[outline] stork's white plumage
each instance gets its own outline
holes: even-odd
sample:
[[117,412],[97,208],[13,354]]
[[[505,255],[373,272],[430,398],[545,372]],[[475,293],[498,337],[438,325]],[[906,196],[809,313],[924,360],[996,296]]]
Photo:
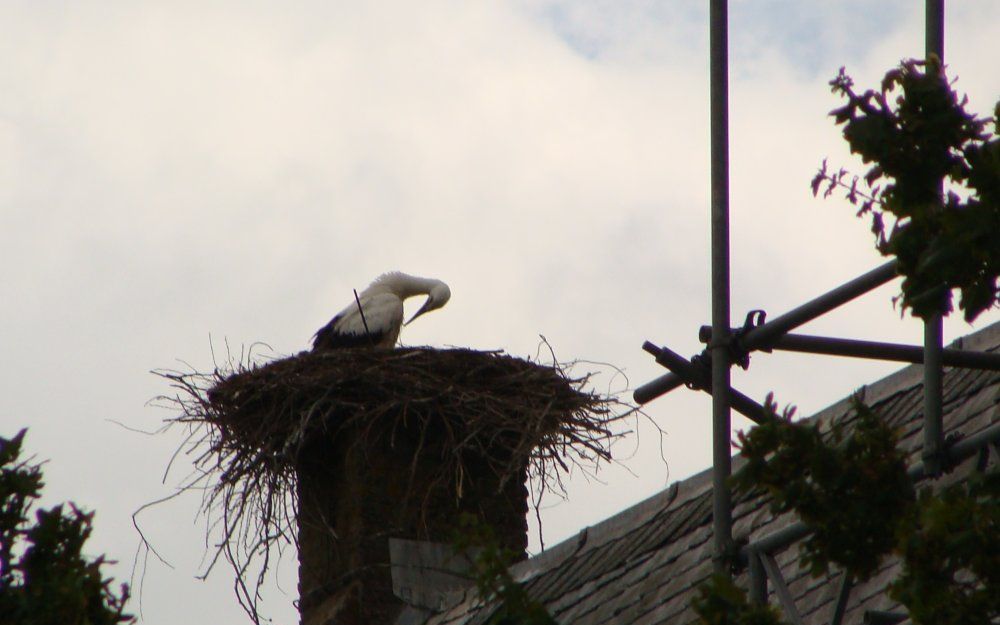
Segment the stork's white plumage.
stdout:
[[[416,277],[399,272],[390,272],[380,276],[358,295],[357,300],[350,303],[314,335],[313,350],[366,346],[391,348],[396,344],[402,325],[408,324],[421,315],[444,306],[450,298],[450,288],[440,280]],[[403,324],[403,303],[406,298],[425,294],[428,298],[423,305],[409,321]]]

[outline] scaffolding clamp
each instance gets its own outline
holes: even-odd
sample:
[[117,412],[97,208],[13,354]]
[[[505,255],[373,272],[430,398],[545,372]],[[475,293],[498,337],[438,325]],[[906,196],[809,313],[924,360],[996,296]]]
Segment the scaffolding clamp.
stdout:
[[[745,370],[749,369],[751,350],[744,347],[742,338],[751,331],[764,324],[767,312],[762,309],[755,309],[748,312],[742,327],[732,329],[728,337],[722,339],[721,344],[727,348],[730,361]],[[699,340],[706,344],[707,348],[703,355],[707,355],[712,348],[720,345],[713,336],[711,326],[705,325],[699,329]],[[761,351],[771,351],[769,348]],[[691,362],[696,361],[694,357]]]

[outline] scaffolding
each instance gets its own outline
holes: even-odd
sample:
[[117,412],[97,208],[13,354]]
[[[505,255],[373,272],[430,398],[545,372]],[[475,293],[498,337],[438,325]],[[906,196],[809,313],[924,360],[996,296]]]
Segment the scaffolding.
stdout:
[[[1000,443],[1000,423],[947,445],[942,426],[942,387],[943,365],[1000,371],[1000,354],[943,348],[942,316],[938,315],[925,321],[922,346],[793,334],[794,329],[896,278],[896,261],[890,261],[766,323],[764,311],[750,311],[743,326],[733,329],[730,317],[728,106],[728,0],[710,0],[711,242],[711,325],[699,329],[699,340],[706,345],[702,353],[688,360],[670,349],[647,341],[642,348],[655,357],[657,363],[671,371],[635,389],[633,399],[643,405],[682,385],[711,394],[713,423],[713,563],[716,573],[729,576],[733,553],[749,571],[750,598],[759,603],[767,602],[769,581],[789,623],[803,623],[773,555],[812,533],[801,521],[736,549],[732,534],[732,502],[728,479],[731,473],[731,413],[732,409],[759,424],[770,416],[765,407],[730,386],[731,367],[735,364],[747,368],[750,353],[759,350],[782,350],[923,364],[923,451],[920,462],[909,469],[910,478],[938,477],[948,467]],[[944,59],[944,0],[925,0],[925,55]],[[841,625],[853,583],[845,572],[841,578],[830,625]],[[908,617],[902,613],[874,612],[866,613],[866,622],[885,624],[899,623]]]

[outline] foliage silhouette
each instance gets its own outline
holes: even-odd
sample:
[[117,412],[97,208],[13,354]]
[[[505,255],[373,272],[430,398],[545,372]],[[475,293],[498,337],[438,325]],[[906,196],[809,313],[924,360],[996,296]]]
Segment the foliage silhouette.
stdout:
[[728,578],[720,575],[715,575],[698,588],[699,595],[692,600],[692,608],[699,617],[699,621],[705,625],[780,625],[782,622],[776,610],[771,605],[750,603],[745,593]]
[[740,453],[748,462],[733,478],[736,489],[746,491],[764,489],[770,495],[772,512],[777,515],[793,510],[815,531],[801,543],[802,563],[814,576],[826,573],[832,563],[848,570],[855,579],[866,579],[877,571],[882,556],[894,547],[899,519],[912,507],[915,497],[913,486],[907,474],[904,453],[896,447],[896,437],[878,416],[858,399],[854,399],[855,418],[852,423],[838,422],[825,435],[817,423],[792,423],[790,411],[780,418],[775,413],[770,394],[765,403],[772,413],[772,420],[738,435]]
[[111,588],[112,580],[104,578],[101,568],[109,562],[102,556],[90,559],[83,555],[83,548],[92,531],[93,513],[84,513],[72,503],[36,510],[33,523],[29,519],[29,514],[43,487],[41,467],[21,458],[26,429],[9,439],[0,437],[0,625],[109,625],[134,622],[133,617],[123,612],[130,593],[123,583],[117,593]]
[[870,166],[861,179],[844,169],[829,171],[826,160],[812,181],[812,193],[829,197],[839,187],[861,216],[869,215],[877,249],[884,255],[896,257],[902,280],[901,306],[921,318],[952,311],[952,289],[960,291],[960,307],[967,322],[1000,303],[997,276],[1000,271],[1000,133],[1000,101],[992,118],[980,118],[966,110],[967,98],[959,98],[936,56],[926,61],[907,60],[885,75],[879,91],[869,89],[859,94],[844,69],[830,82],[833,92],[847,99],[847,104],[831,112],[851,150]]

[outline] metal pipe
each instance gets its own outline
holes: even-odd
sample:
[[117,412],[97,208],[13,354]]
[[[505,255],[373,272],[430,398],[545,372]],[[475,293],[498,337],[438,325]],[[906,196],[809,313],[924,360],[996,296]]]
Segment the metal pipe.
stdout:
[[941,452],[943,445],[942,412],[943,390],[942,349],[942,316],[936,313],[932,318],[925,320],[924,331],[923,407],[924,411],[922,459],[931,475],[937,475],[942,471]]
[[910,617],[905,613],[892,612],[875,610],[865,610],[863,617],[863,625],[896,625],[901,622],[905,621]]
[[[767,343],[786,332],[828,312],[849,301],[886,283],[896,277],[896,261],[890,261],[869,272],[754,329],[747,333],[741,340],[742,347],[750,351],[764,347]],[[639,387],[634,391],[633,398],[637,403],[644,404],[678,387],[681,382],[667,374]]]
[[714,334],[719,340],[710,349],[712,356],[713,436],[713,528],[714,546],[713,561],[716,574],[731,577],[730,568],[726,560],[732,544],[731,500],[728,481],[731,471],[731,418],[729,398],[731,364],[727,342],[730,324],[729,193],[728,150],[728,0],[710,0],[710,59],[711,231],[712,322]]
[[667,393],[684,384],[684,382],[680,377],[673,373],[667,373],[651,381],[636,388],[633,393],[633,400],[638,404],[645,404],[662,395]]
[[796,521],[790,525],[766,535],[744,546],[741,551],[741,557],[748,559],[753,550],[759,553],[772,553],[779,552],[812,533],[811,528],[801,521]]
[[[657,363],[671,370],[681,384],[686,383],[691,385],[697,390],[701,390],[708,393],[712,393],[712,380],[710,374],[702,367],[698,366],[666,347],[658,347],[647,341],[642,348],[646,351],[655,355]],[[730,387],[729,396],[731,407],[756,423],[760,424],[770,418],[770,414],[763,406],[744,394]]]
[[997,423],[977,433],[960,438],[950,445],[946,447],[944,452],[951,463],[958,463],[975,454],[984,446],[1000,442],[1000,423]]
[[926,0],[925,7],[925,55],[936,54],[943,62],[944,56],[944,0]]
[[793,329],[826,313],[896,278],[896,260],[886,263],[782,315],[747,332],[740,341],[742,347],[750,351],[765,348],[777,338]]
[[790,621],[792,625],[805,625],[795,604],[794,598],[788,588],[780,569],[772,555],[767,553],[760,553],[760,559],[767,575],[773,583],[776,594],[783,609],[786,620]]
[[[953,465],[961,462],[979,452],[983,447],[1000,442],[1000,424],[995,424],[975,434],[959,439],[950,445],[944,447],[939,459],[946,460],[947,464]],[[927,465],[925,460],[916,464],[908,470],[908,474],[914,481],[939,474],[931,470],[937,467]]]
[[[848,339],[789,333],[775,340],[770,348],[779,351],[801,352],[839,356],[907,362],[921,364],[924,359],[924,348],[920,346]],[[944,366],[1000,371],[1000,353],[971,351],[956,349],[942,349],[941,354],[941,361]],[[704,341],[710,340],[710,328],[703,326],[709,332],[701,334]]]
[[853,584],[852,577],[846,570],[842,573],[837,595],[830,621],[830,625],[842,625],[848,601]]
[[749,555],[749,597],[752,602],[759,604],[763,604],[767,603],[768,589],[768,583],[767,578],[760,555],[757,551],[752,551]]
[[[942,470],[941,453],[943,445],[942,416],[943,375],[942,364],[943,322],[941,313],[937,313],[924,321],[924,352],[923,405],[924,411],[922,459],[930,475],[938,475]],[[944,0],[925,0],[925,56],[936,55],[943,63],[944,57]],[[943,179],[938,181],[938,195],[943,195]]]
[[698,389],[711,391],[712,382],[710,376],[703,367],[697,366],[692,362],[667,347],[657,347],[647,342],[643,348],[652,353],[655,349],[656,362],[670,370],[682,378],[685,382],[694,386]]

